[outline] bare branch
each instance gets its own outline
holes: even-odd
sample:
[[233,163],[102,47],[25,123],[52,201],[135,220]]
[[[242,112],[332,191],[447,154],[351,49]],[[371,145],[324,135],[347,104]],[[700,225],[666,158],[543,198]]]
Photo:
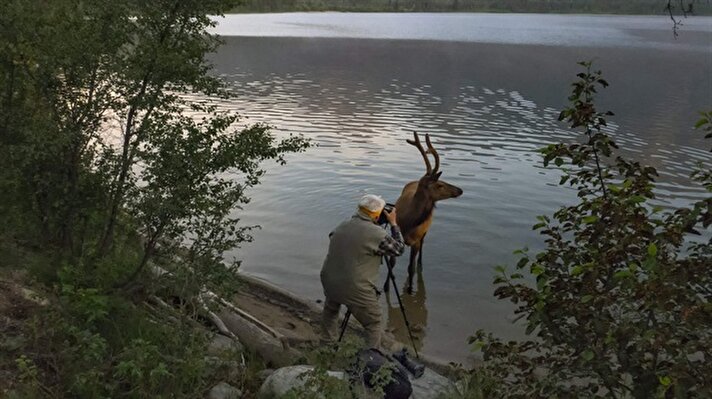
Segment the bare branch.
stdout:
[[[674,5],[675,0],[667,0],[667,5],[666,3],[665,9],[668,13],[673,23],[673,33],[675,38],[679,37],[678,36],[678,30],[683,24],[681,19],[687,18],[688,14],[693,14],[693,7],[692,3],[689,3],[687,9],[684,5],[683,0],[677,0],[678,7]],[[676,14],[675,9],[679,7],[682,18],[676,18]]]

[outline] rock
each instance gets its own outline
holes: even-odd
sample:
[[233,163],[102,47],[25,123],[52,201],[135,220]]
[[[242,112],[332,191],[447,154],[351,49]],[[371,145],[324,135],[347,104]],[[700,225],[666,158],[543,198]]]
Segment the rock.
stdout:
[[273,369],[268,368],[268,369],[261,370],[257,375],[260,380],[266,380],[270,375],[274,373],[275,370]]
[[228,351],[235,350],[240,352],[244,351],[244,348],[240,342],[220,334],[217,334],[210,343],[208,347],[208,353],[216,355],[224,353]]
[[239,380],[243,372],[243,367],[238,361],[234,360],[225,359],[224,357],[212,356],[207,356],[203,358],[207,365],[225,373],[225,378],[229,380]]
[[20,291],[19,291],[23,298],[36,304],[41,306],[45,306],[49,305],[49,301],[41,295],[32,290],[24,287],[20,287]]
[[[313,366],[301,365],[285,367],[276,370],[264,381],[258,393],[258,398],[265,399],[278,398],[293,388],[303,386],[305,382],[301,375],[309,371],[313,370]],[[329,371],[328,375],[341,379],[345,378],[345,374],[342,372]]]
[[456,385],[449,379],[428,368],[427,367],[424,374],[421,378],[416,379],[411,376],[410,380],[413,387],[413,393],[410,399],[434,399],[440,397],[442,394],[456,390]]
[[[305,381],[299,377],[304,373],[313,369],[312,366],[301,365],[297,366],[291,366],[278,369],[267,378],[262,385],[259,391],[258,397],[262,399],[278,398],[293,388],[303,386]],[[450,392],[456,389],[455,384],[447,378],[428,368],[419,380],[409,376],[413,389],[411,399],[435,399],[440,397],[444,393]],[[329,371],[329,375],[341,379],[345,379],[345,372]]]
[[242,391],[224,382],[221,382],[212,388],[209,392],[207,398],[210,399],[238,399],[242,397]]

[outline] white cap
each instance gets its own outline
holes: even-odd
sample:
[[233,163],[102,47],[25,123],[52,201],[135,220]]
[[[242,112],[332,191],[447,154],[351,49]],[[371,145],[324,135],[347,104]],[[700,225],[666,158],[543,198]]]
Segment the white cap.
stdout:
[[359,208],[362,208],[371,212],[380,212],[384,207],[386,202],[379,196],[371,194],[367,194],[362,196],[358,204]]

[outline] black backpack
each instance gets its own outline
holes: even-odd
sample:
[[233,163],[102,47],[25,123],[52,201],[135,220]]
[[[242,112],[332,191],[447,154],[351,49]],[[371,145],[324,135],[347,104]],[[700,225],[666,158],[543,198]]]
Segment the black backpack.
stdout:
[[407,370],[398,362],[391,359],[378,350],[373,348],[361,350],[357,354],[357,359],[349,373],[353,383],[359,382],[362,377],[362,381],[365,386],[371,389],[378,383],[376,380],[377,374],[382,367],[388,367],[391,371],[390,381],[383,389],[385,395],[383,399],[408,399],[411,395],[413,390],[409,379]]

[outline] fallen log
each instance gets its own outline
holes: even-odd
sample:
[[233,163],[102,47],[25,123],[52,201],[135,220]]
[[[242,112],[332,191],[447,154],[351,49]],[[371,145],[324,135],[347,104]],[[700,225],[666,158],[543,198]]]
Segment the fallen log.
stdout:
[[218,315],[228,329],[236,335],[245,347],[255,352],[272,367],[281,367],[293,364],[297,360],[303,355],[295,349],[290,347],[280,340],[272,335],[267,333],[247,319],[229,309],[225,308],[218,313]]
[[[196,299],[201,306],[203,315],[224,335],[235,340],[248,349],[256,353],[271,366],[281,367],[293,364],[297,360],[302,357],[302,353],[290,347],[284,335],[278,332],[257,318],[211,291],[205,289]],[[164,276],[171,273],[159,267],[154,265],[150,268],[156,276]],[[152,301],[161,303],[161,306],[170,306],[157,297]]]

